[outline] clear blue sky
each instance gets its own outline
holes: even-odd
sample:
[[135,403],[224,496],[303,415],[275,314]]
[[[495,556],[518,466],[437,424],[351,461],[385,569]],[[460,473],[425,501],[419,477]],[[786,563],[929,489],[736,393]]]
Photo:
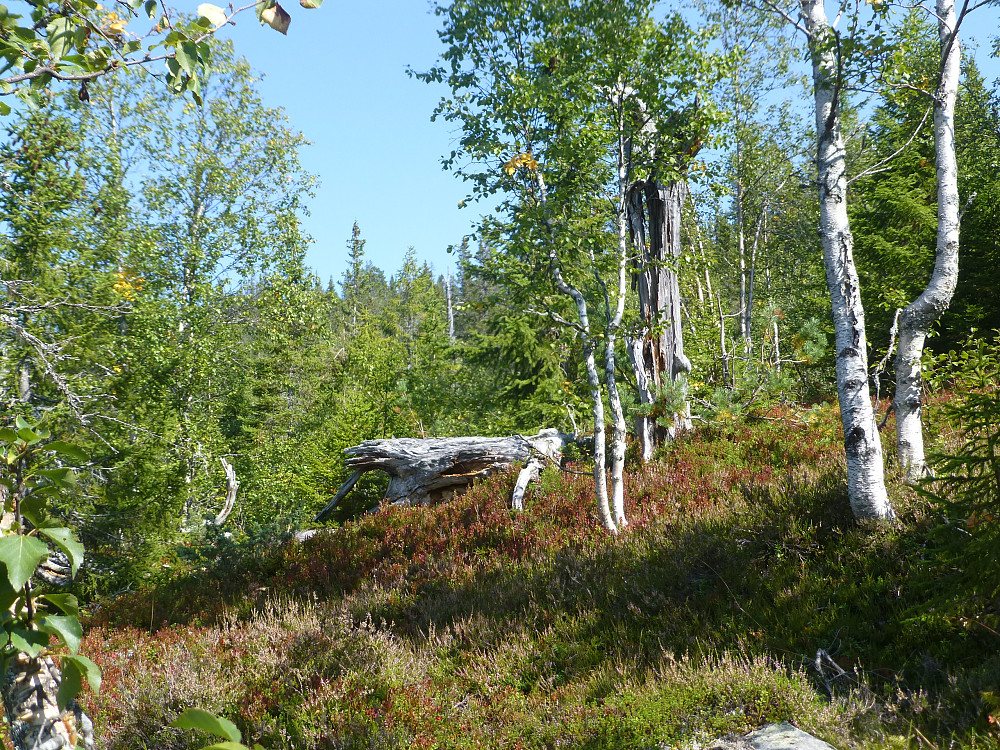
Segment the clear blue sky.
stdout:
[[[304,10],[293,0],[285,0],[292,18],[287,38],[258,23],[252,13],[245,13],[231,33],[238,51],[266,75],[260,88],[267,105],[285,108],[292,124],[314,144],[303,153],[305,166],[322,180],[305,227],[316,240],[307,260],[324,282],[331,276],[338,280],[346,265],[346,242],[356,219],[366,243],[366,257],[390,275],[400,268],[403,255],[409,245],[440,274],[454,261],[445,248],[458,243],[488,206],[457,209],[467,190],[457,178],[441,169],[440,158],[451,151],[455,134],[449,123],[429,121],[434,107],[444,91],[407,77],[407,65],[422,71],[433,65],[443,48],[436,33],[440,25],[427,0],[391,0],[352,2],[330,0],[319,10]],[[965,41],[975,38],[979,44],[977,59],[989,81],[1000,74],[997,61],[988,58],[989,40],[997,34],[998,8],[984,8],[973,13],[963,31]]]
[[286,1],[292,20],[287,37],[259,24],[251,12],[244,14],[230,33],[240,54],[265,75],[261,88],[266,104],[285,108],[293,127],[301,131],[314,144],[303,152],[304,165],[322,180],[305,227],[316,240],[307,260],[324,282],[332,275],[338,280],[346,265],[346,244],[356,219],[367,242],[366,257],[389,274],[396,272],[409,245],[441,275],[454,259],[445,252],[448,245],[459,243],[481,213],[475,208],[457,209],[467,192],[462,182],[442,170],[439,160],[452,149],[452,131],[445,122],[430,123],[431,112],[444,91],[406,76],[407,65],[421,71],[433,66],[442,47],[436,35],[439,24],[426,0],[385,0],[377,3],[330,0],[319,10],[304,10],[293,0]]

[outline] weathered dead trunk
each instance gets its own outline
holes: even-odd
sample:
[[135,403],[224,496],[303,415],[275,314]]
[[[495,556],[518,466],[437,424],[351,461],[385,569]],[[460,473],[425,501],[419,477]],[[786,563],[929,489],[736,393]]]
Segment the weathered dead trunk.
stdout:
[[[633,276],[633,286],[648,297],[652,282],[651,275],[646,271],[649,255],[646,237],[646,223],[643,191],[638,184],[628,194],[628,215],[629,231],[634,250],[638,258]],[[635,377],[640,404],[648,407],[655,403],[657,392],[657,383],[651,361],[647,364],[647,349],[651,347],[647,340],[651,333],[644,321],[643,330],[636,336],[626,336],[626,347]],[[655,426],[655,417],[639,413],[636,418],[636,435],[639,442],[642,461],[647,462],[652,459],[656,443]]]
[[813,68],[817,145],[816,159],[820,209],[820,229],[828,290],[831,298],[836,347],[836,375],[846,454],[849,499],[855,516],[861,519],[888,519],[894,516],[885,488],[882,448],[869,391],[865,323],[847,211],[846,153],[839,110],[841,77],[838,40],[827,19],[822,0],[801,0],[801,14],[807,32]]
[[222,463],[226,477],[226,493],[223,507],[215,520],[215,525],[222,525],[228,518],[234,508],[236,497],[240,484],[236,476],[234,467],[224,457],[220,457],[220,462]]
[[[653,179],[633,188],[629,203],[632,238],[639,258],[633,278],[638,293],[640,318],[642,322],[642,334],[629,342],[629,351],[639,388],[640,402],[652,404],[665,388],[677,383],[691,371],[691,365],[683,350],[681,303],[677,264],[682,253],[681,238],[681,212],[688,193],[685,181],[677,181],[664,184]],[[652,438],[652,445],[643,443],[643,457],[650,457],[655,444],[674,437],[679,429],[691,426],[686,405],[674,415],[673,425],[665,428],[656,423],[655,416],[641,417],[637,428],[641,440]]]
[[70,750],[81,746],[87,750],[94,749],[93,723],[74,701],[65,712],[58,708],[57,695],[62,676],[61,672],[50,657],[31,658],[22,653],[13,657],[4,678],[2,693],[12,744],[16,750]]
[[452,289],[450,273],[450,268],[447,273],[445,281],[447,310],[447,316],[449,343],[455,344],[455,333],[454,312],[452,298]]
[[958,279],[960,214],[954,128],[956,99],[960,76],[960,44],[957,32],[954,0],[936,0],[941,54],[941,77],[934,103],[934,121],[937,179],[937,209],[938,219],[936,260],[932,277],[921,295],[904,309],[900,317],[899,340],[895,364],[896,376],[896,391],[894,405],[896,417],[898,457],[906,482],[913,483],[923,475],[926,469],[921,420],[922,386],[921,359],[925,341],[932,325],[950,305]]
[[[503,438],[471,437],[418,439],[404,438],[366,441],[345,451],[348,457],[346,467],[354,472],[340,489],[335,497],[313,520],[321,521],[328,517],[365,472],[379,470],[389,474],[390,482],[385,497],[388,502],[402,504],[426,504],[449,499],[465,490],[474,480],[508,468],[519,462],[527,462],[524,486],[532,475],[537,479],[537,471],[545,461],[559,461],[563,449],[575,437],[553,429],[548,429],[529,437],[516,436]],[[523,488],[512,504],[519,506]]]

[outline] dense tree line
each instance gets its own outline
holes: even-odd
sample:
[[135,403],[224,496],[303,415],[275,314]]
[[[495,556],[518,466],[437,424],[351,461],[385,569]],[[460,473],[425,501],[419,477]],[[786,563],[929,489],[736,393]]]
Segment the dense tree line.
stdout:
[[[363,227],[345,228],[344,275],[323,285],[304,263],[309,240],[299,227],[315,180],[299,162],[304,137],[260,99],[249,65],[220,43],[198,86],[203,105],[166,98],[142,80],[107,79],[89,86],[89,102],[60,97],[10,118],[3,144],[2,348],[0,394],[10,416],[45,417],[92,455],[80,502],[66,509],[94,552],[93,586],[108,591],[155,571],[179,541],[213,526],[226,490],[225,465],[233,465],[242,489],[228,524],[246,534],[281,534],[302,526],[343,481],[342,449],[370,437],[526,433],[550,426],[600,436],[611,421],[609,528],[623,521],[620,492],[627,445],[648,461],[655,430],[661,444],[684,423],[725,419],[775,402],[794,404],[832,396],[835,352],[816,225],[820,214],[807,123],[797,116],[806,90],[783,19],[748,8],[715,8],[699,30],[679,16],[658,20],[653,6],[632,6],[631,34],[622,35],[620,11],[601,4],[544,4],[504,26],[472,2],[441,8],[446,65],[420,75],[462,92],[488,69],[493,82],[480,103],[446,99],[438,112],[466,128],[462,147],[446,161],[471,182],[474,196],[501,195],[502,206],[455,249],[457,272],[441,277],[408,250],[397,269],[378,269],[366,260]],[[910,86],[888,87],[874,104],[862,105],[859,85],[841,101],[852,179],[848,202],[873,363],[885,358],[896,312],[918,296],[933,268],[936,220],[934,139],[921,93]],[[956,127],[960,193],[965,197],[959,285],[930,345],[941,352],[963,341],[969,328],[994,326],[997,221],[997,92],[968,61],[957,98]],[[914,14],[894,30],[879,79],[933,80],[940,55],[933,23]],[[676,309],[659,308],[635,293],[661,274],[677,286]],[[649,196],[679,194],[658,241]],[[341,519],[376,502],[380,488],[369,484],[341,512]],[[651,369],[672,330],[679,364]],[[718,53],[703,55],[699,40],[722,39]],[[886,397],[894,387],[884,373],[873,380]],[[658,260],[648,251],[659,242],[670,246]]]

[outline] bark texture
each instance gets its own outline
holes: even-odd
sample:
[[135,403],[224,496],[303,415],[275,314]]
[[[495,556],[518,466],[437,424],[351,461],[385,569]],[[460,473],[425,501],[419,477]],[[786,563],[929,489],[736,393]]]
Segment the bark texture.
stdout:
[[801,16],[808,35],[813,70],[817,141],[817,170],[820,208],[820,227],[827,284],[831,299],[835,334],[837,387],[844,434],[850,504],[858,519],[888,519],[894,516],[885,488],[882,448],[869,391],[865,324],[847,210],[847,188],[844,139],[841,130],[839,103],[841,79],[837,54],[838,41],[827,19],[822,0],[801,0]]
[[[522,472],[525,488],[534,467],[539,469],[546,460],[558,461],[566,444],[575,441],[574,437],[554,429],[548,429],[530,437],[519,436],[502,438],[472,437],[429,439],[404,438],[366,441],[345,451],[348,456],[347,468],[354,471],[328,506],[315,517],[316,522],[327,518],[366,471],[380,470],[390,475],[390,482],[385,498],[388,502],[404,504],[424,504],[449,499],[465,490],[473,480],[510,467],[518,462],[527,462],[526,473]],[[514,502],[519,504],[524,490],[522,486],[520,495]]]
[[94,750],[93,723],[74,701],[65,712],[59,710],[56,697],[61,679],[61,672],[50,657],[31,658],[23,653],[13,658],[4,679],[2,692],[12,743],[16,750],[68,750],[81,746],[87,750]]
[[[633,280],[638,293],[642,328],[641,335],[628,341],[628,350],[636,377],[641,404],[652,404],[663,387],[690,373],[691,365],[683,350],[681,303],[677,265],[682,252],[681,239],[681,214],[688,192],[686,183],[682,181],[666,183],[650,180],[633,188],[629,202],[631,236],[639,258]],[[648,461],[657,442],[673,438],[678,430],[691,425],[686,413],[681,413],[670,427],[664,428],[656,424],[656,417],[638,416],[637,427],[643,458]]]
[[899,340],[896,358],[896,393],[894,403],[896,417],[898,457],[907,482],[916,482],[926,471],[921,419],[922,389],[921,358],[927,334],[934,323],[950,305],[958,279],[960,213],[954,127],[956,100],[960,76],[960,45],[957,33],[954,0],[936,0],[941,56],[941,77],[934,104],[934,127],[937,180],[937,246],[934,270],[928,285],[917,299],[904,309],[900,317]]

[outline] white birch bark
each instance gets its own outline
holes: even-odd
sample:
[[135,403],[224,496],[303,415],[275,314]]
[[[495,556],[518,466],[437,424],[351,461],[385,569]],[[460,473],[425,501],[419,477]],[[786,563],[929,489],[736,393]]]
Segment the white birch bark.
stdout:
[[926,337],[932,325],[950,305],[958,279],[960,213],[954,127],[956,98],[960,77],[960,44],[957,32],[954,0],[936,0],[941,53],[941,75],[934,103],[934,126],[937,180],[938,218],[936,259],[932,277],[921,295],[904,309],[900,317],[898,346],[895,365],[896,381],[895,409],[898,458],[906,481],[913,484],[926,470],[921,419],[921,359]]
[[3,699],[12,743],[16,750],[69,750],[81,747],[90,750],[94,749],[94,734],[92,721],[73,700],[64,712],[58,708],[57,695],[62,676],[52,657],[31,658],[24,654],[17,654],[13,658],[3,679]]
[[820,227],[827,284],[831,298],[836,347],[836,375],[846,454],[849,499],[855,516],[860,519],[887,519],[895,517],[886,492],[881,442],[869,393],[865,325],[847,210],[847,188],[844,140],[841,131],[839,100],[841,79],[837,55],[838,41],[827,19],[822,0],[801,0],[801,15],[808,37],[812,57],[817,138],[817,169],[820,209]]
[[614,310],[608,309],[609,320],[606,333],[605,370],[605,379],[609,397],[609,407],[612,413],[611,472],[611,504],[615,523],[620,529],[627,525],[624,506],[624,472],[627,426],[621,399],[617,386],[615,348],[618,332],[624,316],[628,277],[628,250],[630,245],[628,218],[628,171],[624,127],[624,119],[619,106],[618,171],[618,181],[619,193],[617,205],[618,240],[617,284]]
[[219,457],[221,462],[226,476],[226,490],[225,501],[222,509],[215,519],[215,525],[222,525],[228,518],[235,506],[236,497],[240,484],[237,478],[234,467],[223,457]]
[[[751,317],[749,312],[748,291],[748,272],[746,256],[744,206],[743,191],[739,175],[736,182],[735,201],[736,207],[739,290],[739,308],[740,312],[739,321],[741,334],[744,344],[744,351],[748,353],[751,347]],[[740,170],[740,147],[737,143],[737,169]]]
[[[585,358],[585,365],[590,391],[594,424],[594,471],[595,491],[600,519],[605,528],[612,533],[617,533],[618,528],[612,515],[608,494],[606,463],[606,440],[604,407],[600,380],[595,357],[595,342],[592,333],[587,302],[581,291],[567,282],[563,276],[555,244],[549,242],[549,269],[553,282],[559,291],[572,299],[577,310],[578,322],[576,328],[582,340]],[[535,172],[541,201],[546,203],[546,189],[544,179],[540,172]]]

